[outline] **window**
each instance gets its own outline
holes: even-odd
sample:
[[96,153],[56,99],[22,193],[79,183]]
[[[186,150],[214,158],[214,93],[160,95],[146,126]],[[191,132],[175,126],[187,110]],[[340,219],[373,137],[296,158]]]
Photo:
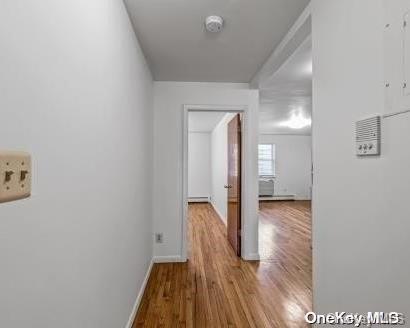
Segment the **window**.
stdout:
[[259,176],[271,177],[275,176],[275,145],[273,144],[259,144],[258,147],[258,160],[259,172]]

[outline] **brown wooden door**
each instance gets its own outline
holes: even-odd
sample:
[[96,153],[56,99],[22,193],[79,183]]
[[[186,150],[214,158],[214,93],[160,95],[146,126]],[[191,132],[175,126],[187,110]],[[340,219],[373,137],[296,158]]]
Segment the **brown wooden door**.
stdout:
[[228,188],[227,221],[227,236],[230,243],[238,256],[241,256],[241,119],[239,113],[228,123],[228,185],[224,187]]

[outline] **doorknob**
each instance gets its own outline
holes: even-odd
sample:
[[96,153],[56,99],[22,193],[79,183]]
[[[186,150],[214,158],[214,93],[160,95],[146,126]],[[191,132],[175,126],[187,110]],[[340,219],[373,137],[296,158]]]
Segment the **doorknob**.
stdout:
[[232,187],[232,185],[225,185],[224,188],[227,189],[231,189]]

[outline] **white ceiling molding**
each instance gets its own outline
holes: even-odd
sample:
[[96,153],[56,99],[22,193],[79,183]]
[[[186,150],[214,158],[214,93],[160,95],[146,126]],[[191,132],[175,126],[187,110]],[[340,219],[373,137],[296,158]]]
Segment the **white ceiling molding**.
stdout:
[[262,67],[252,79],[250,83],[251,88],[256,89],[263,89],[264,85],[275,73],[292,55],[307,39],[311,37],[311,4],[309,4],[302,13],[267,60]]
[[260,98],[259,129],[260,133],[273,134],[296,135],[311,135],[311,124],[306,124],[306,126],[300,126],[291,120],[294,118],[303,118],[304,121],[311,122],[312,114],[312,60],[311,37],[311,21],[310,6],[308,6],[289,31],[285,37],[262,68],[254,78],[251,83],[251,87],[259,89],[260,93]]
[[312,92],[311,88],[312,74],[312,45],[311,35],[309,35],[289,56],[273,74],[266,76],[259,86],[259,90],[263,93],[273,91],[279,86],[280,91],[287,88],[287,94],[298,96],[311,96]]

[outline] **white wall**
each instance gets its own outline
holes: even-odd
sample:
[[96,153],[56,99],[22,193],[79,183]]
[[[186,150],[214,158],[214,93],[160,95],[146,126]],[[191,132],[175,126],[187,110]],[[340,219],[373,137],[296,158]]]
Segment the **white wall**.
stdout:
[[248,107],[247,137],[245,139],[245,146],[248,151],[249,160],[245,165],[246,172],[252,172],[245,181],[247,196],[245,202],[244,225],[247,225],[248,236],[244,236],[244,243],[243,256],[247,257],[256,256],[258,249],[257,184],[258,92],[254,90],[248,90],[246,85],[240,84],[207,83],[154,82],[154,196],[161,195],[161,202],[157,202],[154,207],[154,232],[164,232],[164,243],[154,245],[154,253],[158,260],[180,260],[184,252],[182,241],[183,237],[182,222],[184,209],[182,205],[183,191],[182,185],[183,163],[183,104],[208,105],[235,105]]
[[316,312],[325,313],[332,311],[362,312],[369,311],[403,311],[409,316],[410,303],[409,294],[410,259],[408,252],[410,241],[408,234],[410,230],[409,211],[410,177],[409,172],[410,160],[408,148],[410,118],[408,114],[392,117],[383,121],[383,145],[381,157],[367,158],[356,158],[355,153],[354,121],[384,112],[383,43],[384,17],[382,0],[313,0],[312,7],[313,72],[313,158],[315,175],[313,186],[313,238],[314,308]]
[[227,196],[228,198],[227,189],[223,187],[228,184],[228,122],[236,115],[233,113],[227,113],[214,129],[211,135],[211,150],[212,154],[211,158],[212,172],[212,180],[211,189],[212,193],[211,202],[214,208],[217,212],[224,223],[227,224]]
[[197,198],[206,197],[209,199],[211,195],[211,133],[202,132],[190,132],[188,138],[188,198]]
[[293,135],[284,135],[262,134],[259,137],[259,143],[268,143],[276,145],[276,164],[275,195],[294,195],[297,200],[307,200],[311,199],[311,172],[312,158],[311,154],[312,150],[311,144],[312,140],[311,136]]
[[152,166],[152,80],[122,2],[113,0],[29,1],[2,0],[0,14],[0,91],[0,109],[1,113],[0,148],[27,150],[33,155],[33,193],[30,199],[0,205],[0,326],[9,328],[80,327],[125,327],[152,256],[151,196]]

